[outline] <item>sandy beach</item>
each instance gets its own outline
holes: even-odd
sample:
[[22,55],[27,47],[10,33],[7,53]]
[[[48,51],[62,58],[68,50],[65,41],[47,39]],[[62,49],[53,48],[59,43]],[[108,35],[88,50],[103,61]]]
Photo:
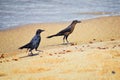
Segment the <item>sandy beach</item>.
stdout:
[[[48,36],[52,34],[54,34],[63,29],[67,27],[72,21],[70,22],[47,23],[34,24],[30,24],[16,27],[11,29],[3,30],[0,31],[0,80],[116,80],[120,79],[120,16],[111,16],[107,17],[103,17],[92,19],[86,20],[82,20],[81,19],[82,23],[77,24],[73,33],[68,38],[71,43],[67,45],[64,45],[63,42],[62,37],[56,37],[49,39],[45,38]],[[33,36],[34,36],[37,29],[43,29],[46,31],[41,34],[42,39],[40,45],[38,49],[43,51],[44,52],[39,52],[32,51],[34,52],[34,56],[27,56],[26,50],[19,50],[18,48],[25,44],[29,42]]]

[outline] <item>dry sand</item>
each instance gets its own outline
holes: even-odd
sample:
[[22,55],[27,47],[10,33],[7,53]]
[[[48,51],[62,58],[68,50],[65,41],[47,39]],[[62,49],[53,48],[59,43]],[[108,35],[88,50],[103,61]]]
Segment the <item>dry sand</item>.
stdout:
[[[105,17],[87,20],[82,21],[82,23],[76,25],[74,32],[70,35],[69,40],[73,44],[63,45],[62,42],[62,37],[57,37],[50,39],[46,39],[47,36],[56,33],[70,24],[71,22],[50,23],[36,24],[25,25],[23,26],[7,30],[0,31],[0,55],[1,53],[0,60],[0,80],[119,80],[120,78],[120,16],[114,16],[112,17]],[[29,42],[34,35],[36,30],[36,29],[40,29],[38,28],[46,30],[45,32],[41,34],[42,38],[41,45],[39,46],[39,50],[43,50],[44,51],[39,53],[34,51],[35,56],[27,56],[26,50],[18,50],[19,47]]]

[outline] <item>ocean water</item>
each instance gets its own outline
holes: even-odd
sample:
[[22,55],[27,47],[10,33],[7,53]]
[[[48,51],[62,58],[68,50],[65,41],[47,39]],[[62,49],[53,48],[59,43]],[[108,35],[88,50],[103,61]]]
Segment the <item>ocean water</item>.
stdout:
[[120,0],[62,0],[64,1],[60,0],[0,0],[0,30],[5,29],[12,27],[16,27],[22,25],[36,23],[56,22],[67,21],[71,21],[75,19],[81,20],[93,18],[104,16],[109,16],[120,15]]

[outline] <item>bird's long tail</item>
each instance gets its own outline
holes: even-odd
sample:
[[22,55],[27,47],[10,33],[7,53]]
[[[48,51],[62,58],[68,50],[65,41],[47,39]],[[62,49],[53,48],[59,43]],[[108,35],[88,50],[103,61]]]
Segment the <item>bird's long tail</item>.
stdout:
[[27,44],[19,48],[20,49],[29,48],[30,44]]
[[23,49],[25,47],[23,46],[18,49]]
[[59,36],[56,34],[54,35],[49,36],[46,38],[51,38],[55,36]]

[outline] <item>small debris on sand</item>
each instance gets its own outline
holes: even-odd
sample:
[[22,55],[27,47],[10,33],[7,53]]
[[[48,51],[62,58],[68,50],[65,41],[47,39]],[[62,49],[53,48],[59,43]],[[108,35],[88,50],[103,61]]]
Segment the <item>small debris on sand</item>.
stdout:
[[56,54],[58,53],[53,53]]
[[16,58],[11,59],[14,61],[18,61],[18,59]]
[[75,47],[75,49],[78,49],[78,47]]
[[81,47],[86,47],[84,45]]
[[8,60],[6,60],[6,62],[11,62]]
[[59,52],[59,54],[65,54],[65,50],[64,52]]
[[85,50],[79,49],[79,51],[83,52]]
[[62,50],[65,52],[67,50]]
[[111,48],[115,48],[117,46],[115,45]]
[[108,47],[102,47],[104,48],[100,47],[96,47],[99,49],[108,49]]
[[93,39],[93,41],[96,41],[96,39]]
[[103,42],[101,39],[100,42]]
[[1,54],[0,57],[1,58],[5,58],[5,54]]
[[90,45],[87,45],[87,47],[90,47]]
[[54,54],[49,54],[51,56]]
[[117,46],[120,47],[120,44]]
[[111,41],[115,41],[115,39],[111,39]]
[[112,74],[115,74],[115,71],[112,71]]
[[44,56],[39,56],[42,57]]
[[70,50],[66,50],[66,52],[73,52]]
[[92,44],[94,42],[91,41],[88,43]]
[[77,43],[72,43],[69,45],[73,46],[78,44]]

